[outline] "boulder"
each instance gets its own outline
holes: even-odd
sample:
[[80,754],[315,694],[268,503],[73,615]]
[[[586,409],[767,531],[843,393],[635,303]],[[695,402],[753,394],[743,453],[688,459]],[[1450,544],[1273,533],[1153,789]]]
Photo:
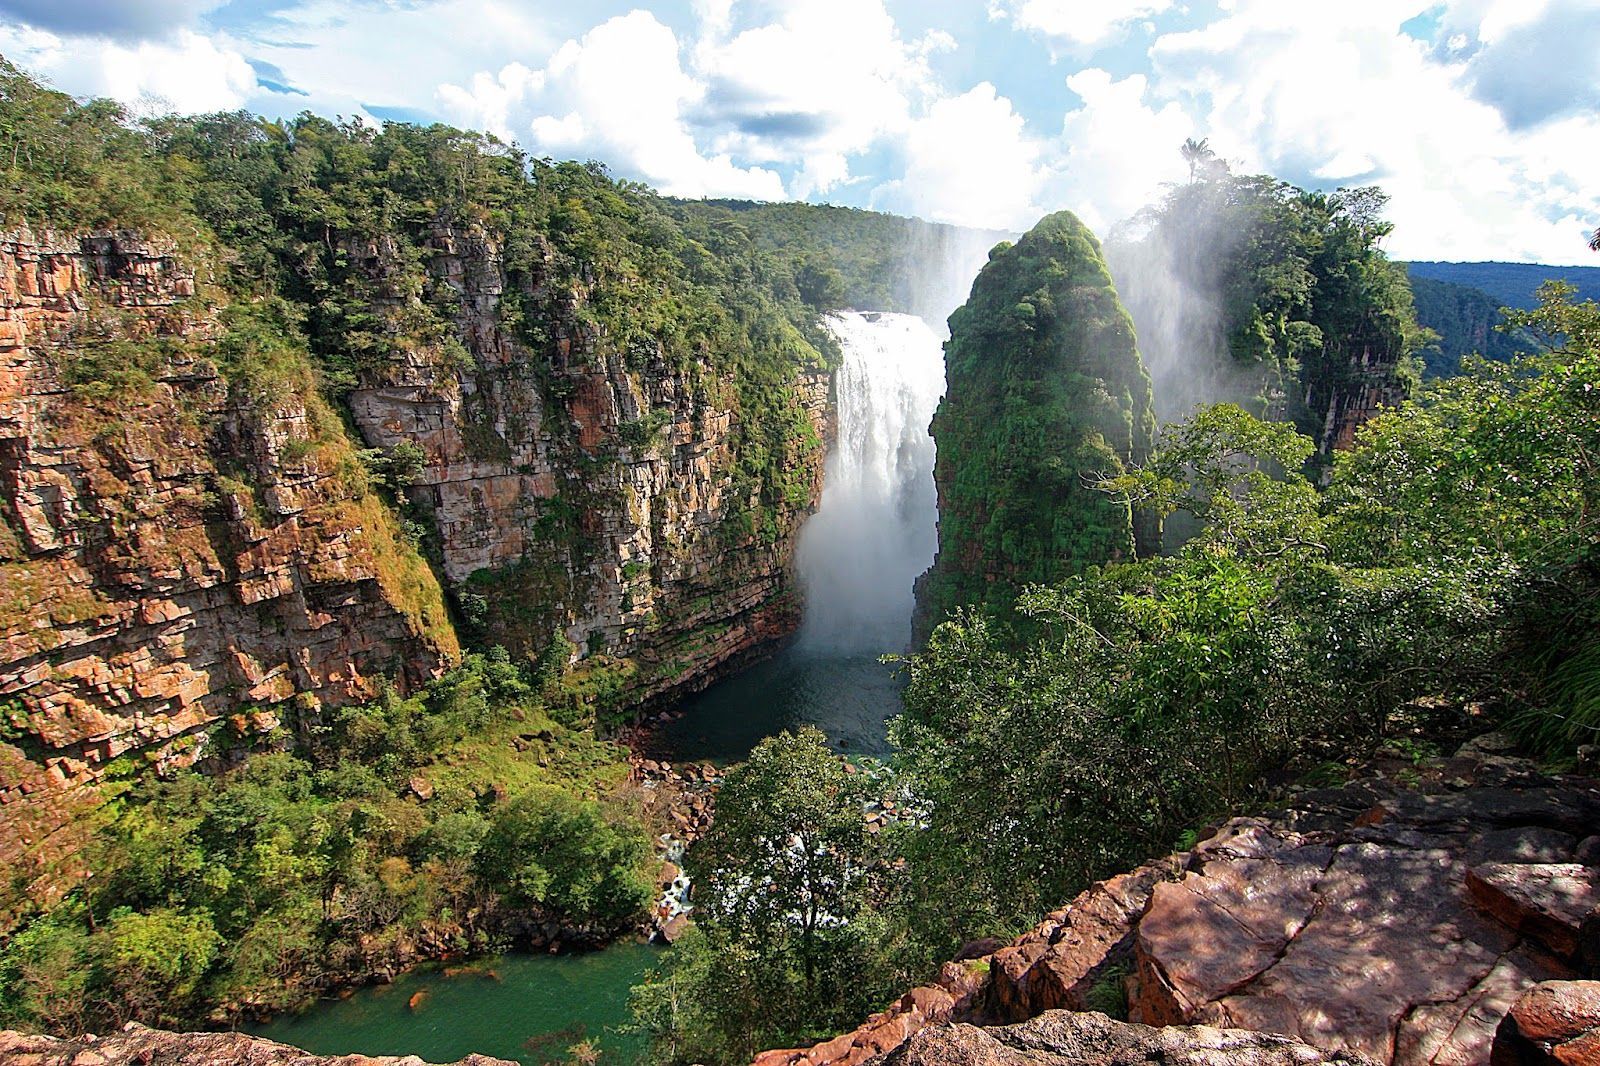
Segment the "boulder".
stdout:
[[1516,1001],[1499,1026],[1494,1044],[1492,1066],[1600,1066],[1600,981],[1547,981],[1530,988]]
[[1473,901],[1509,928],[1531,935],[1563,959],[1577,959],[1583,920],[1600,902],[1595,869],[1576,863],[1486,863],[1473,868],[1467,876],[1467,885]]

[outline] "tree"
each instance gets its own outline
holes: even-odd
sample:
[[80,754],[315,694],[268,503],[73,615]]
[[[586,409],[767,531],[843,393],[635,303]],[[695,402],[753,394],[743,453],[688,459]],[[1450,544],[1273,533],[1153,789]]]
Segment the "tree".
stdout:
[[477,857],[478,877],[487,885],[505,894],[514,906],[535,908],[555,915],[593,924],[599,931],[612,932],[640,919],[649,902],[653,886],[643,870],[651,845],[639,824],[608,818],[599,804],[553,788],[534,788],[516,798],[494,816]]
[[635,1016],[663,1059],[683,1061],[746,1061],[762,1048],[808,1041],[853,1023],[894,987],[885,924],[873,909],[886,898],[887,872],[874,838],[865,832],[862,805],[867,794],[860,775],[850,775],[818,729],[807,727],[766,739],[723,781],[714,828],[690,850],[685,863],[696,884],[695,929],[671,949],[666,964],[635,994]]
[[146,1017],[171,1022],[184,1018],[186,1007],[223,943],[207,913],[186,914],[170,909],[159,909],[144,914],[129,912],[114,915],[99,936],[106,941],[104,953],[123,1017]]
[[1197,141],[1192,138],[1187,138],[1179,150],[1189,168],[1189,180],[1191,184],[1195,181],[1197,171],[1204,172],[1204,168],[1216,159],[1216,153],[1209,147],[1208,139],[1204,138]]

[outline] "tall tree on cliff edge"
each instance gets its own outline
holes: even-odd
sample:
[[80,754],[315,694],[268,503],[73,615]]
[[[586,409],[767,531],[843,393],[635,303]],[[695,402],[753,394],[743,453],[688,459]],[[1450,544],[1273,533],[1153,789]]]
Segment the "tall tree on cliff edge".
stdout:
[[1159,526],[1136,516],[1125,503],[1094,489],[1092,484],[1148,457],[1155,429],[1151,385],[1137,351],[1132,320],[1119,300],[1096,238],[1070,211],[1048,215],[1016,243],[998,245],[973,285],[971,297],[950,319],[951,337],[946,346],[947,391],[931,426],[938,447],[939,553],[933,567],[919,583],[919,615],[929,627],[959,604],[1007,606],[1026,585],[1058,581],[1087,567],[1157,550]]

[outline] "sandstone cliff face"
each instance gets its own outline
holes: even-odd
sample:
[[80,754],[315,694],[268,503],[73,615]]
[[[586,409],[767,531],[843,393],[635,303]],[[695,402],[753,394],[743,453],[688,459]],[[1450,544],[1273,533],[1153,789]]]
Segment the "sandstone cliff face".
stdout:
[[1408,397],[1409,387],[1398,373],[1403,351],[1400,339],[1375,326],[1348,337],[1342,351],[1331,351],[1322,361],[1303,370],[1303,406],[1320,424],[1314,434],[1321,456],[1353,448],[1357,431],[1383,408],[1396,406]]
[[366,698],[379,675],[421,681],[458,654],[439,589],[425,563],[401,537],[393,514],[365,486],[352,450],[315,396],[290,389],[270,400],[244,398],[224,380],[213,357],[222,326],[195,295],[196,279],[169,250],[126,235],[70,237],[21,231],[0,236],[0,638],[0,863],[22,874],[35,898],[48,898],[66,872],[57,863],[91,827],[72,815],[95,802],[86,790],[123,766],[194,761],[219,720],[247,739],[277,726],[275,706],[296,698],[305,709]]
[[[733,532],[730,516],[754,502],[738,496],[734,439],[740,417],[730,377],[714,378],[706,366],[673,366],[656,344],[621,352],[584,311],[589,294],[536,279],[512,295],[497,241],[482,232],[440,225],[429,235],[430,274],[459,301],[454,331],[468,358],[449,359],[428,348],[398,347],[383,371],[368,375],[349,397],[355,420],[370,444],[388,449],[410,440],[426,452],[426,467],[412,494],[437,528],[443,573],[487,638],[521,652],[538,651],[559,631],[580,651],[579,671],[604,671],[616,687],[611,704],[620,708],[711,681],[722,666],[791,631],[799,620],[789,568],[795,534],[820,494],[824,442],[830,433],[829,374],[820,370],[802,374],[792,386],[811,441],[801,457],[804,497],[784,501],[767,533]],[[539,345],[506,327],[503,304],[510,294],[538,313]],[[382,286],[394,251],[368,241],[348,251]]]

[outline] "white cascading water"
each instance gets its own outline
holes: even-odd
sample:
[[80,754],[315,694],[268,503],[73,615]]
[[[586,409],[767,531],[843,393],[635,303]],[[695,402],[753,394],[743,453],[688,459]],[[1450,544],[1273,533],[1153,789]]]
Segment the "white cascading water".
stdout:
[[941,339],[922,318],[906,314],[842,312],[828,317],[828,325],[841,344],[845,359],[836,374],[837,438],[826,460],[824,487],[818,509],[801,530],[795,561],[805,599],[805,614],[799,638],[800,651],[837,655],[876,655],[901,651],[909,644],[914,580],[931,564],[936,548],[937,509],[933,479],[935,448],[927,429],[945,387]]

